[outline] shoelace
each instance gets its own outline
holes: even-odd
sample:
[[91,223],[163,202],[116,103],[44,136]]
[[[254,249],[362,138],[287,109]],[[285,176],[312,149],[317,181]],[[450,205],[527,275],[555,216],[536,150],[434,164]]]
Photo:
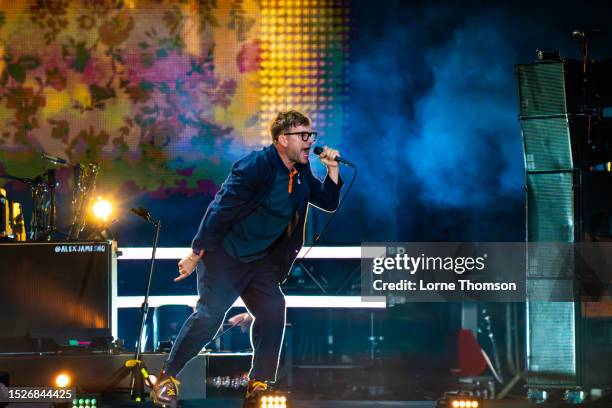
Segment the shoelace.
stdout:
[[163,380],[163,381],[159,383],[158,388],[164,387],[165,384],[169,382],[170,382],[175,386],[169,389],[169,394],[171,395],[175,395],[175,389],[178,389],[178,385],[180,385],[180,381],[173,377],[170,377]]
[[265,382],[256,381],[249,385],[250,391],[251,392],[253,392],[257,390],[261,390],[263,391],[267,390],[268,386]]

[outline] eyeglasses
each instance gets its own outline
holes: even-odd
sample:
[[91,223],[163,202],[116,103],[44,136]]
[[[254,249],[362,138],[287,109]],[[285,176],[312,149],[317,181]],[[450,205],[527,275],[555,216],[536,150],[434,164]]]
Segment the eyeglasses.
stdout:
[[282,133],[285,135],[300,135],[302,140],[302,141],[306,142],[310,139],[314,142],[317,138],[317,132],[307,132],[303,131],[305,132],[296,132]]

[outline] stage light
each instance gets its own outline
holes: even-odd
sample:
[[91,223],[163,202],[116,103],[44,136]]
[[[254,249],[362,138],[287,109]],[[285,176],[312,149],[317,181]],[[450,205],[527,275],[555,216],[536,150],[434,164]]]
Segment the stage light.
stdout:
[[265,395],[260,398],[260,403],[259,408],[287,408],[287,403],[288,401],[286,396],[281,394],[275,393]]
[[60,388],[64,388],[68,387],[71,383],[71,378],[68,374],[64,373],[59,373],[55,378],[54,382],[56,386]]
[[451,396],[447,396],[447,402],[446,406],[454,408],[480,408],[481,404],[480,405],[479,399],[471,396],[461,396],[453,395]]
[[82,395],[77,398],[73,399],[72,404],[72,408],[98,408],[101,402],[99,394],[91,394],[89,395]]
[[94,217],[99,220],[106,222],[112,213],[112,204],[107,200],[99,196],[92,206],[92,212]]
[[[339,35],[348,31],[349,25],[348,10],[342,0],[338,3],[329,1],[299,0],[288,0],[278,1],[262,0],[261,39],[262,59],[259,70],[261,85],[259,96],[262,114],[259,116],[262,122],[273,118],[281,104],[309,113],[315,110],[330,110],[336,100],[340,101],[340,86],[347,84],[347,79],[338,76],[335,67],[337,60],[348,54],[346,41],[347,37]],[[262,124],[262,129],[267,128],[266,124]],[[268,142],[262,135],[262,141]],[[324,84],[326,88],[319,88]]]

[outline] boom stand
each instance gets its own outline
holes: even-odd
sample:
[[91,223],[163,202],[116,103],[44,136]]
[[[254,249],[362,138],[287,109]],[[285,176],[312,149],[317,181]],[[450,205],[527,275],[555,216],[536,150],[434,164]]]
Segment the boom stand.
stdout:
[[144,384],[152,388],[152,383],[149,378],[149,373],[143,361],[141,361],[141,342],[145,323],[149,308],[148,300],[153,273],[156,250],[158,243],[161,225],[160,221],[155,219],[145,210],[145,214],[138,214],[154,225],[156,229],[153,245],[149,272],[145,289],[145,293],[144,300],[141,306],[140,326],[135,354],[133,359],[128,361],[116,372],[107,388],[112,389],[122,380],[128,375],[131,375],[130,390],[130,399],[141,403],[145,395],[144,390]]

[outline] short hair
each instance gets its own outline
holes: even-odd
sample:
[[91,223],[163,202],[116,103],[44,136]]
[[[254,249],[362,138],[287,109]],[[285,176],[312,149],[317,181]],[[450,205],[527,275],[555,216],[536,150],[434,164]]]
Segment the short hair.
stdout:
[[311,122],[310,118],[300,112],[293,110],[279,112],[276,118],[272,122],[270,126],[270,130],[273,141],[277,143],[280,134],[288,130],[293,127],[302,126],[309,126]]

